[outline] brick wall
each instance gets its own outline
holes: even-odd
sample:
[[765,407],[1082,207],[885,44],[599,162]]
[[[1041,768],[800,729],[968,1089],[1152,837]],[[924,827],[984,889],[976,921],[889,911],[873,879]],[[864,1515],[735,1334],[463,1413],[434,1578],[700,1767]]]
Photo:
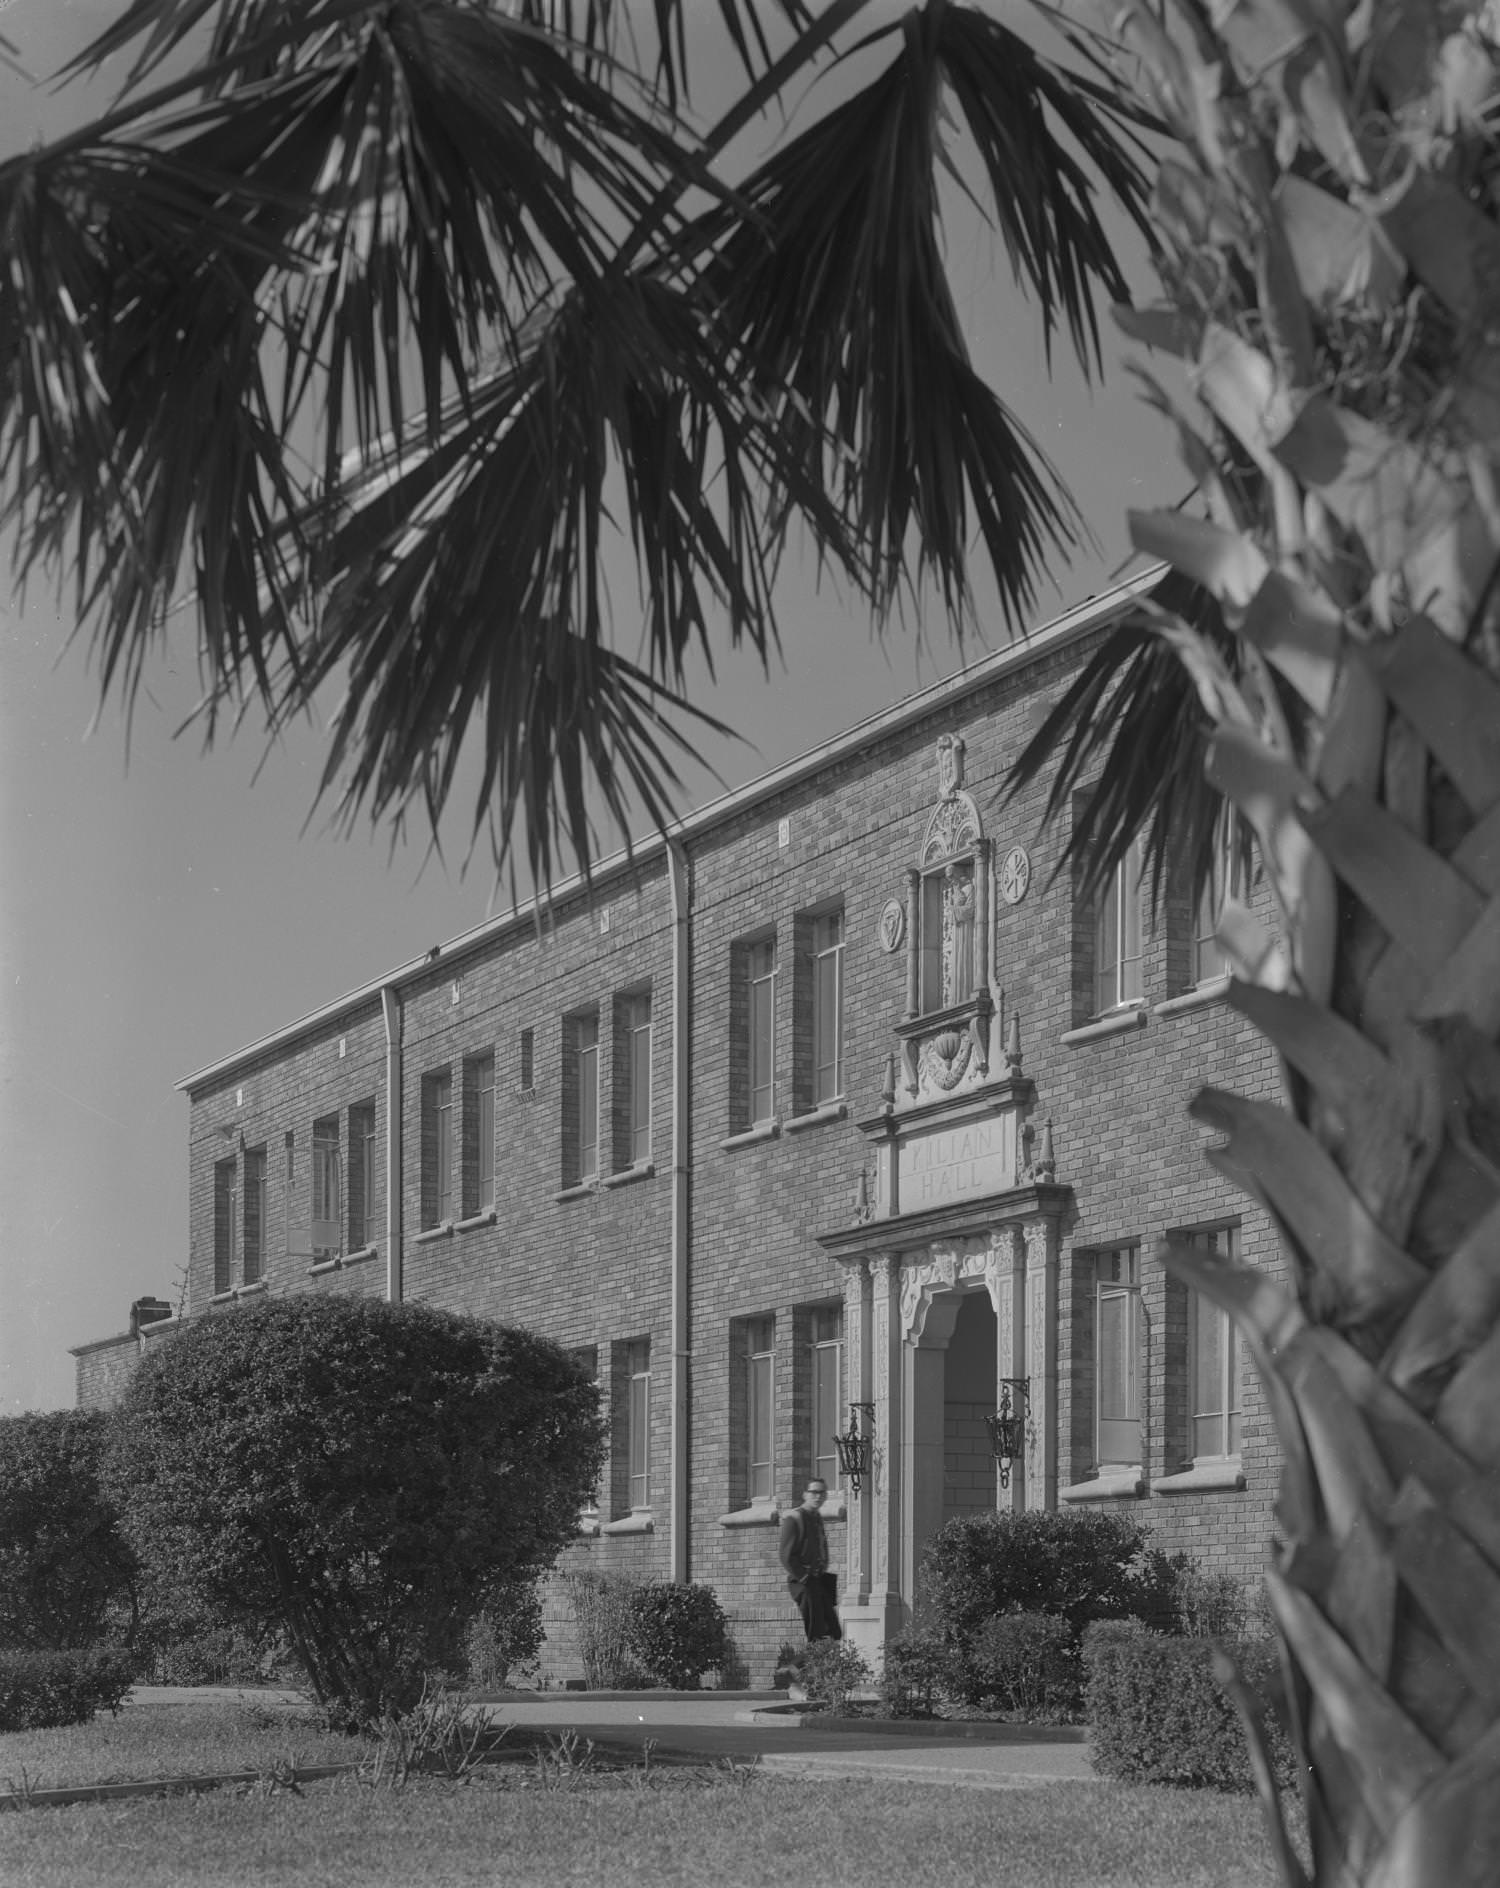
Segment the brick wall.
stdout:
[[[1058,1181],[1073,1190],[1059,1241],[1058,1483],[1074,1486],[1093,1474],[1093,1293],[1088,1251],[1134,1240],[1143,1254],[1144,1497],[1130,1505],[1160,1542],[1252,1581],[1269,1531],[1276,1454],[1258,1385],[1246,1383],[1241,1490],[1157,1493],[1189,1454],[1187,1299],[1151,1256],[1166,1232],[1236,1219],[1244,1258],[1276,1267],[1269,1223],[1207,1165],[1184,1104],[1202,1082],[1274,1098],[1273,1057],[1222,1003],[1158,1015],[1154,1005],[1185,992],[1192,915],[1179,885],[1145,943],[1143,1023],[1117,1034],[1065,1042],[1092,1015],[1092,922],[1059,864],[1067,828],[1039,831],[1046,782],[1007,803],[1003,773],[1095,642],[1087,638],[995,679],[755,804],[740,804],[690,837],[691,1018],[690,1577],[713,1583],[729,1613],[742,1668],[762,1681],[798,1624],[777,1563],[775,1528],[745,1521],[744,1418],[733,1333],[749,1318],[775,1318],[775,1495],[794,1502],[811,1452],[811,1308],[842,1300],[842,1274],[817,1239],[850,1224],[857,1178],[872,1158],[855,1120],[875,1112],[906,993],[906,953],[881,949],[877,924],[887,899],[902,896],[939,793],[935,748],[940,733],[963,734],[967,780],[998,862],[1015,843],[1031,851],[1030,892],[1014,907],[998,899],[992,971],[1003,1018],[1017,1016],[1038,1122],[1052,1119]],[[540,925],[512,927],[445,951],[402,989],[404,1282],[408,1298],[526,1326],[574,1349],[593,1347],[616,1446],[601,1522],[624,1519],[622,1343],[644,1337],[652,1346],[654,1532],[581,1537],[565,1563],[646,1578],[668,1573],[671,1190],[672,902],[661,858],[561,903]],[[189,1311],[213,1300],[213,1164],[267,1149],[265,1291],[386,1289],[386,1051],[380,1004],[371,1000],[204,1084],[191,1094]],[[336,1113],[346,1161],[350,1107],[374,1103],[377,1219],[368,1259],[318,1268],[288,1251],[287,1228],[309,1221],[312,1121]],[[463,1065],[484,1054],[495,1058],[495,1212],[424,1230],[422,1079],[449,1071],[454,1105],[452,1192],[461,1212],[474,1092]],[[845,1109],[811,1110],[810,917],[841,905],[843,918]],[[774,932],[777,942],[777,1121],[749,1136],[743,943]],[[569,1186],[565,1019],[593,1009],[600,1015],[600,1185]],[[652,991],[652,1169],[629,1168],[623,1125],[628,1064],[616,1043],[624,994]],[[950,1414],[952,1495],[970,1484],[982,1406],[965,1396]],[[80,1401],[102,1398],[121,1362],[107,1346],[79,1363]],[[547,1598],[558,1676],[575,1656],[557,1583]],[[534,1086],[521,1092],[521,1039],[534,1040]],[[832,1519],[831,1550],[842,1557],[844,1522]]]

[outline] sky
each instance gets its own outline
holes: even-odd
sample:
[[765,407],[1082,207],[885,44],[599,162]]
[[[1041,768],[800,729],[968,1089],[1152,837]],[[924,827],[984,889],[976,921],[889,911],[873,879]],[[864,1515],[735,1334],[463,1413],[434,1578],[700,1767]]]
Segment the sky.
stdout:
[[[323,758],[323,729],[304,725],[269,753],[253,722],[210,754],[179,726],[198,696],[191,617],[147,673],[129,732],[116,707],[101,708],[84,635],[45,586],[20,599],[0,580],[0,1413],[70,1406],[75,1398],[71,1347],[124,1329],[131,1300],[150,1292],[176,1303],[187,1249],[187,1102],[174,1083],[509,906],[482,848],[466,869],[467,817],[450,819],[437,857],[422,830],[394,846],[386,830],[338,836],[312,805]],[[1036,323],[977,218],[962,216],[949,233],[955,280],[976,361],[1065,476],[1100,542],[1055,572],[1035,612],[1039,622],[1104,587],[1127,558],[1125,507],[1175,502],[1186,484],[1159,423],[1141,408],[1114,349],[1103,389],[1090,392],[1061,352],[1049,381]],[[714,771],[689,769],[683,809],[753,778],[1002,643],[1005,628],[988,612],[958,648],[938,608],[877,640],[861,607],[791,568],[777,591],[785,658],[767,677],[753,658],[722,653],[713,682],[699,665],[693,696],[743,738],[705,748]],[[48,76],[121,10],[124,0],[0,0],[0,30],[31,74]],[[108,102],[110,81],[53,93],[0,66],[0,158],[80,124]],[[728,103],[738,74],[729,58],[701,64],[700,111]],[[634,583],[616,583],[616,618],[628,622]]]

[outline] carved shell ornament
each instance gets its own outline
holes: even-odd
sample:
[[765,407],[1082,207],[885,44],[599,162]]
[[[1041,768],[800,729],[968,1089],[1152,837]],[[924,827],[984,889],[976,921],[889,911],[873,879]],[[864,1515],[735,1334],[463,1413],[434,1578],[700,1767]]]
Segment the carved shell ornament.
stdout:
[[955,1087],[967,1071],[973,1047],[969,1033],[949,1030],[924,1044],[921,1055],[922,1071],[939,1089],[946,1091]]

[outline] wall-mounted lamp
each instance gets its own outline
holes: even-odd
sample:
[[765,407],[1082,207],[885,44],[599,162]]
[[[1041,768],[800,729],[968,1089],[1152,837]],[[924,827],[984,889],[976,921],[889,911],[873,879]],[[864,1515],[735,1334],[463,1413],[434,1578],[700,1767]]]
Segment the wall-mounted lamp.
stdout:
[[1011,1467],[1024,1454],[1026,1421],[1029,1413],[1029,1379],[1001,1379],[999,1386],[999,1406],[995,1413],[984,1418],[991,1437],[993,1454],[998,1465],[1000,1488],[1009,1487]]
[[[841,1472],[854,1493],[858,1494],[871,1468],[875,1405],[871,1403],[850,1403],[849,1433],[834,1437]],[[865,1420],[861,1431],[861,1414]]]

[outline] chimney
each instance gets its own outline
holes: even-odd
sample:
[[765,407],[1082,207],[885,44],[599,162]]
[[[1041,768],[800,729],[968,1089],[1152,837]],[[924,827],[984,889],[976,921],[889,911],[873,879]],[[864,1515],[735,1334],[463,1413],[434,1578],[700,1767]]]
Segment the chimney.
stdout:
[[172,1309],[169,1304],[155,1297],[147,1296],[134,1301],[130,1308],[130,1334],[137,1337],[141,1326],[172,1317]]

